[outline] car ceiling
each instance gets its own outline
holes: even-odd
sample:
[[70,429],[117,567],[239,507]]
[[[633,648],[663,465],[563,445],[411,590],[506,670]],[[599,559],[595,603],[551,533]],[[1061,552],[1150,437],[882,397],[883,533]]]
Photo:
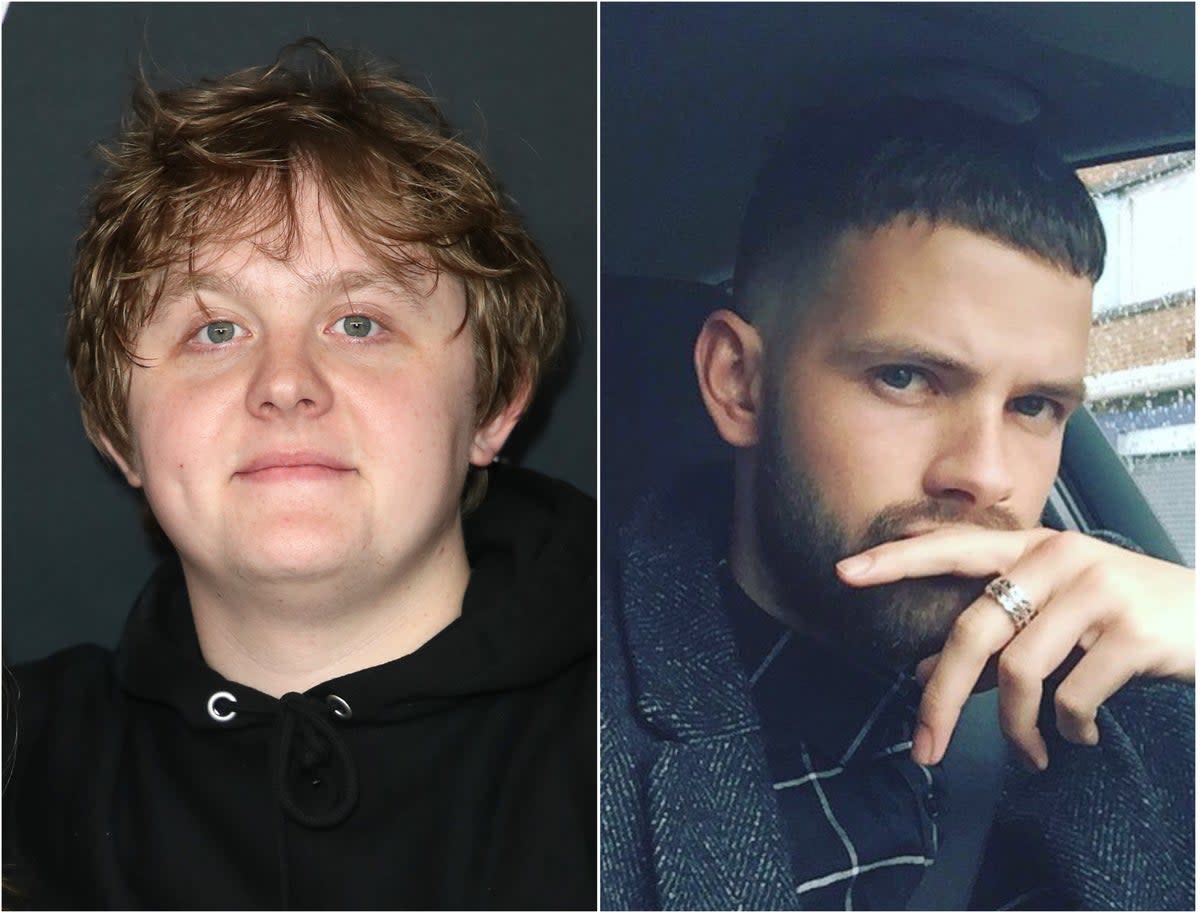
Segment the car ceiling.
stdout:
[[993,78],[1032,99],[1040,110],[1036,122],[1069,161],[1082,165],[1144,153],[1186,148],[1194,144],[1194,7],[1192,3],[822,3],[605,4],[601,5],[602,269],[608,274],[685,278],[719,282],[729,274],[743,203],[749,192],[765,139],[779,131],[791,109],[826,98],[872,91],[929,67],[944,74],[961,68]]

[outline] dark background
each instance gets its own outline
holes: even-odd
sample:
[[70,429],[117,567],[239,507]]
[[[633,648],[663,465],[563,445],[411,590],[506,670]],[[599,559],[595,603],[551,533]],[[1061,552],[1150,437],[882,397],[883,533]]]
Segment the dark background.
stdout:
[[237,69],[270,63],[283,45],[310,34],[334,48],[360,49],[396,65],[399,73],[438,98],[448,118],[484,155],[523,214],[568,292],[575,326],[569,334],[573,359],[519,428],[507,452],[523,464],[566,479],[594,496],[596,471],[595,354],[596,310],[596,8],[592,3],[548,4],[158,3],[142,4],[13,3],[3,23],[3,596],[4,658],[10,664],[84,641],[114,645],[128,608],[156,561],[141,526],[139,501],[121,478],[102,461],[84,435],[62,351],[74,241],[82,227],[85,195],[100,172],[92,148],[114,135],[127,102],[131,76],[141,59],[152,82],[220,76]]
[[[728,3],[645,3],[601,4],[602,272],[627,276],[670,277],[719,283],[729,275],[742,212],[768,136],[778,132],[796,107],[911,85],[920,73],[931,84],[931,65],[954,65],[1037,97],[1040,104],[1039,130],[1076,166],[1122,157],[1130,151],[1190,149],[1195,137],[1195,4],[1142,2]],[[970,84],[962,76],[940,76],[938,95],[955,100]]]

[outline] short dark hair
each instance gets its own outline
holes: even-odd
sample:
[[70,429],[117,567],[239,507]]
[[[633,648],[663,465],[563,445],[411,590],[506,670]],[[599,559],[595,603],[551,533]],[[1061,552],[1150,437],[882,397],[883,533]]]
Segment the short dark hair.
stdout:
[[[743,307],[749,306],[760,282],[787,278],[789,302],[800,302],[824,280],[833,246],[848,230],[873,231],[904,217],[968,229],[1033,255],[1073,275],[1098,281],[1105,261],[1105,235],[1095,204],[1079,178],[1030,128],[998,122],[948,102],[893,97],[844,108],[810,109],[776,140],[759,175],[743,223],[734,278],[734,298]],[[770,320],[752,309],[747,318]]]

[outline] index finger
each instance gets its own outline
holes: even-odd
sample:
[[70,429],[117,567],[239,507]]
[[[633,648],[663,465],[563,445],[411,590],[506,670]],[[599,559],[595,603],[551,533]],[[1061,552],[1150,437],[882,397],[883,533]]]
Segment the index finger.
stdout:
[[1028,551],[1057,532],[1047,529],[1000,530],[963,525],[954,525],[902,540],[887,542],[842,560],[837,565],[838,574],[847,584],[858,587],[888,583],[906,579],[948,574],[965,577],[981,577],[1004,572],[1012,567]]

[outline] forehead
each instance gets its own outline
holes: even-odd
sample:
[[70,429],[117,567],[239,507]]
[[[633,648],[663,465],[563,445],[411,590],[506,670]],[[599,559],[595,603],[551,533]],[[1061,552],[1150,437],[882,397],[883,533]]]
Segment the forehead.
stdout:
[[242,220],[242,224],[221,232],[195,246],[160,275],[159,303],[167,303],[192,296],[196,291],[208,291],[241,298],[252,298],[268,290],[286,290],[308,296],[373,287],[413,295],[428,296],[438,284],[440,274],[429,253],[416,246],[388,250],[386,258],[382,252],[367,251],[311,181],[302,181],[290,207],[264,205],[264,212]]
[[849,232],[834,248],[827,281],[812,304],[810,316],[798,333],[799,343],[855,337],[905,337],[936,346],[983,371],[1026,368],[1038,373],[1082,374],[1091,322],[1091,281],[1073,276],[1036,256],[959,227],[901,220],[869,233]]
[[237,275],[247,270],[275,264],[284,265],[299,274],[317,274],[337,264],[344,269],[366,268],[371,260],[358,241],[343,223],[335,208],[325,201],[321,187],[312,179],[299,179],[291,196],[281,186],[270,196],[261,199],[259,205],[191,249],[185,262],[175,265],[171,272],[225,275]]

